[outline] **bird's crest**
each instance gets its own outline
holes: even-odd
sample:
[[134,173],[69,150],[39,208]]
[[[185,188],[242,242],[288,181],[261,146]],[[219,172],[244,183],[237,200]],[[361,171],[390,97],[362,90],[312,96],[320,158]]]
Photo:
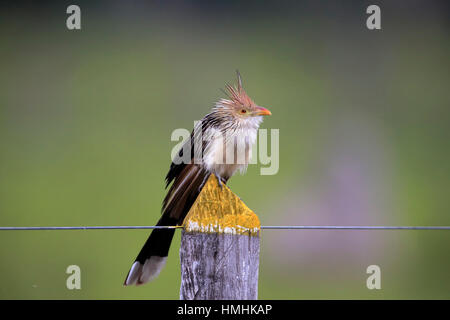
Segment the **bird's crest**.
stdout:
[[221,103],[226,105],[239,107],[242,106],[253,106],[254,104],[253,100],[249,97],[243,88],[242,83],[242,79],[240,74],[238,70],[236,70],[237,78],[237,87],[226,83],[226,91],[224,91],[228,98],[229,99],[221,99]]

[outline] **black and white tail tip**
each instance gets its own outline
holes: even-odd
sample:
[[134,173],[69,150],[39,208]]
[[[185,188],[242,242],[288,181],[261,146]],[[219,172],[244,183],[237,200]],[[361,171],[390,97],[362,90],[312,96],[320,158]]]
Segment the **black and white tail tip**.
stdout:
[[162,269],[166,263],[167,257],[152,256],[146,260],[143,265],[139,260],[134,262],[130,270],[124,283],[125,286],[134,285],[141,285],[146,283],[152,280],[157,277]]

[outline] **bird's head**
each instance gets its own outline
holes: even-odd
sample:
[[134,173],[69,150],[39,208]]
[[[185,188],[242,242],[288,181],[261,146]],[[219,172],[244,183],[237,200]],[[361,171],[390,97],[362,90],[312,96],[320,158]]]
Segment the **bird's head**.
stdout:
[[271,112],[267,109],[256,104],[254,102],[247,94],[243,88],[242,81],[239,71],[237,71],[237,86],[233,86],[229,84],[226,85],[226,91],[224,91],[228,98],[229,99],[220,99],[217,105],[221,112],[226,114],[228,118],[232,118],[234,121],[242,123],[260,123],[262,119],[262,116],[266,116],[271,115]]

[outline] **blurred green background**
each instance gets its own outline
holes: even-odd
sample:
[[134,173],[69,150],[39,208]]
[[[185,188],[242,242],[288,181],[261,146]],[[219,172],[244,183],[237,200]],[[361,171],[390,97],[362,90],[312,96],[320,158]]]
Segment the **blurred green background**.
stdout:
[[[280,171],[274,176],[261,176],[259,164],[250,167],[246,176],[235,176],[228,185],[259,215],[263,225],[450,225],[449,205],[450,177],[449,3],[442,1],[376,1],[381,8],[382,30],[370,31],[366,27],[368,1],[314,1],[285,3],[193,1],[147,3],[143,1],[76,2],[82,9],[82,31],[69,31],[66,27],[66,7],[73,2],[60,1],[53,3],[3,3],[0,12],[0,226],[152,225],[157,221],[165,192],[163,180],[170,164],[171,134],[175,128],[192,128],[194,120],[200,120],[223,94],[218,90],[234,80],[237,67],[241,71],[247,91],[257,103],[270,109],[274,116],[266,118],[262,128],[280,129]],[[450,231],[282,231],[262,231],[259,295],[261,299],[409,299],[450,298]],[[149,233],[145,230],[120,231],[0,231],[0,299],[178,299],[180,276],[178,253],[180,234],[175,235],[167,266],[156,281],[141,287],[122,287],[123,279]],[[366,267],[375,263],[381,267],[382,290],[366,289]],[[82,290],[67,290],[65,269],[72,264],[80,265]]]

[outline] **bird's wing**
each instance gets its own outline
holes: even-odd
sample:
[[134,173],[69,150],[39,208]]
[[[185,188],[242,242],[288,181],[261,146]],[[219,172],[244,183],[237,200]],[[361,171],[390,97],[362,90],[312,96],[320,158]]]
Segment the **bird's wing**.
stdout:
[[195,201],[210,173],[201,166],[196,164],[187,164],[175,179],[166,196],[163,203],[163,215],[167,215],[177,220],[179,225],[182,223],[186,215]]
[[[166,187],[172,183],[164,200],[163,200],[162,214],[178,220],[179,225],[183,222],[184,218],[195,201],[203,186],[210,174],[201,163],[194,163],[195,148],[196,144],[193,142],[199,141],[193,137],[196,132],[202,132],[202,135],[207,129],[209,123],[202,121],[197,129],[192,132],[189,139],[181,149],[178,154],[179,158],[183,158],[183,150],[191,150],[190,163],[176,163],[172,162],[169,171],[166,176]],[[207,148],[207,141],[200,140],[202,152]],[[187,143],[191,145],[186,146]]]
[[[171,163],[170,168],[165,178],[166,184],[166,188],[179,176],[184,169],[188,163],[181,162],[181,164],[179,160],[184,158],[184,150],[190,150],[189,163],[194,163],[194,156],[199,152],[201,157],[204,154],[208,144],[208,141],[204,139],[205,133],[211,126],[210,122],[208,122],[206,116],[203,120],[197,123],[196,127],[191,133],[189,138],[183,145],[180,149],[177,155],[178,161]],[[199,146],[201,146],[201,151],[194,149]],[[196,135],[201,132],[201,136]]]

